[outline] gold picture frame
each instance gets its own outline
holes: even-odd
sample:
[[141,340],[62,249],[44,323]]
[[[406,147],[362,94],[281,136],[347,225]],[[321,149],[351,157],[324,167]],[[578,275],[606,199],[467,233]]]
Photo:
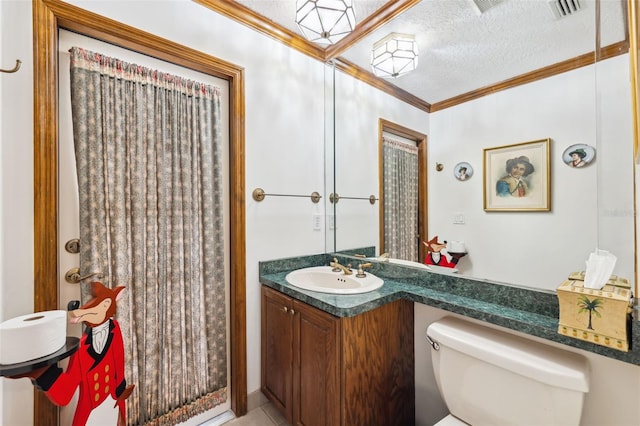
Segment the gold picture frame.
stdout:
[[551,204],[550,183],[551,179],[550,166],[550,138],[491,148],[484,148],[483,154],[484,211],[510,211],[514,212],[533,211],[551,211]]

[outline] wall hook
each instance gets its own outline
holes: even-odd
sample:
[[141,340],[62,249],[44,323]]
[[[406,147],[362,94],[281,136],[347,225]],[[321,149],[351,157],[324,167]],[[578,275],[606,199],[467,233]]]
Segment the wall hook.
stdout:
[[14,73],[18,71],[21,65],[21,60],[16,60],[16,64],[14,68],[12,69],[0,69],[0,72],[9,73]]

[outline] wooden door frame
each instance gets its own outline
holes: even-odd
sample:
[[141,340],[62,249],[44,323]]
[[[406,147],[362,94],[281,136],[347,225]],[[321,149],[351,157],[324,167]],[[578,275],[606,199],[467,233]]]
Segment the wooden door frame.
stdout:
[[[418,150],[418,232],[421,239],[427,241],[428,210],[427,183],[427,136],[421,133],[384,119],[380,117],[378,128],[379,141],[378,146],[379,170],[379,236],[380,254],[385,253],[384,236],[384,190],[383,167],[383,132],[390,133],[416,142]],[[423,260],[426,254],[424,245],[419,244],[418,249],[419,262]]]
[[[230,176],[230,246],[231,250],[230,295],[231,408],[239,417],[247,413],[246,303],[245,190],[244,155],[245,134],[244,123],[244,69],[206,54],[57,0],[33,0],[34,74],[34,311],[57,310],[59,305],[57,287],[58,275],[58,30],[65,29],[137,52],[223,79],[229,82],[230,104],[229,172]],[[34,426],[58,425],[58,410],[41,391],[34,391]]]

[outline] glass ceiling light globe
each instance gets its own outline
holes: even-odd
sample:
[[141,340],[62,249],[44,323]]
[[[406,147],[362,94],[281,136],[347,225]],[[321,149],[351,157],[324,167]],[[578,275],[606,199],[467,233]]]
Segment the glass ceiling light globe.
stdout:
[[353,0],[297,0],[296,5],[296,23],[306,38],[310,41],[325,44],[333,44],[343,38],[355,28],[356,20],[353,5]]
[[405,34],[392,33],[374,44],[371,56],[371,65],[373,73],[379,77],[387,77],[396,78],[417,68],[418,62],[418,47],[414,36]]

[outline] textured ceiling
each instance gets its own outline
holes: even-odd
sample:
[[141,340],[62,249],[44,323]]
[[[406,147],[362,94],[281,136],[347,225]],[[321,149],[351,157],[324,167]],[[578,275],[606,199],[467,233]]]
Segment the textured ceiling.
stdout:
[[[593,51],[596,44],[596,0],[579,0],[581,10],[559,19],[555,17],[547,0],[478,0],[481,4],[495,4],[482,14],[472,0],[422,0],[421,2],[360,40],[339,56],[369,71],[372,45],[393,31],[415,35],[419,49],[419,69],[389,82],[431,104],[445,100]],[[600,0],[601,31],[599,44],[603,47],[624,40],[626,18],[623,0]],[[295,23],[296,0],[238,0],[238,2],[268,19],[296,33],[301,34]],[[353,0],[358,22],[379,10],[387,1]]]

